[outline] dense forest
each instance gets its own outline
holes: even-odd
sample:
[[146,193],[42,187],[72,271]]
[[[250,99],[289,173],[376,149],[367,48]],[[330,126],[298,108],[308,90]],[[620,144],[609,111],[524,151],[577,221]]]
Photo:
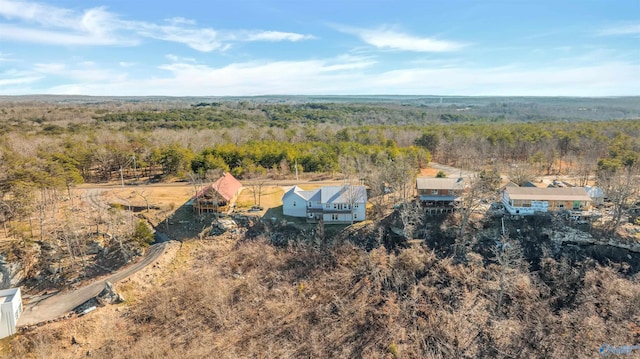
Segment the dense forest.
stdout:
[[[39,177],[63,172],[64,182],[113,180],[121,168],[131,177],[134,163],[143,175],[155,174],[184,177],[190,171],[199,172],[215,167],[231,170],[238,175],[256,167],[274,172],[288,172],[297,162],[299,171],[316,172],[339,171],[338,159],[342,156],[367,155],[375,161],[408,155],[422,164],[432,159],[442,163],[469,168],[477,168],[487,165],[509,166],[526,163],[546,172],[591,171],[599,160],[614,158],[624,162],[637,153],[640,130],[636,102],[623,99],[595,99],[590,107],[586,109],[586,99],[579,101],[556,99],[560,105],[549,101],[488,103],[471,107],[464,104],[444,106],[404,105],[400,103],[339,103],[317,102],[291,104],[239,101],[197,102],[146,102],[108,100],[72,105],[47,102],[35,104],[28,101],[5,101],[0,111],[0,125],[2,160],[8,174],[4,184],[18,181],[37,182]],[[574,117],[576,108],[588,110],[583,118]],[[617,114],[630,119],[602,121]],[[593,119],[594,113],[601,117]]]

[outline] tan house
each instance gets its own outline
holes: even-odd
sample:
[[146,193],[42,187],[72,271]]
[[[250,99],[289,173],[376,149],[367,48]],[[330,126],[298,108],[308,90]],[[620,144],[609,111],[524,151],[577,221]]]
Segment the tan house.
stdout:
[[506,187],[502,193],[501,198],[506,210],[513,215],[531,215],[537,212],[544,212],[565,210],[574,211],[588,211],[591,207],[592,200],[583,187],[562,188]]
[[430,178],[420,177],[416,179],[416,187],[419,201],[426,207],[439,208],[447,207],[451,209],[464,189],[464,182],[462,178]]
[[233,205],[242,189],[242,185],[235,177],[228,173],[224,173],[222,177],[196,194],[192,201],[194,210],[199,213],[208,212],[225,212]]

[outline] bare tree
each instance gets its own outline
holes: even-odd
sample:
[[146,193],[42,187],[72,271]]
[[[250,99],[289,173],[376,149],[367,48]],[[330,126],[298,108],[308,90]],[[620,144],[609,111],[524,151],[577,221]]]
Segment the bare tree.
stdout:
[[509,167],[507,174],[510,180],[520,186],[529,181],[533,181],[535,179],[535,175],[533,170],[529,164],[520,163],[522,164],[514,164]]
[[267,170],[260,166],[256,166],[246,173],[246,177],[249,179],[249,183],[253,196],[254,202],[254,206],[261,207],[261,197],[263,188],[269,179],[266,176]]
[[139,196],[144,200],[146,207],[146,212],[148,213],[150,210],[149,200],[148,199],[149,195],[144,188],[143,188],[139,190],[135,190],[134,193]]
[[363,186],[354,186],[349,184],[345,184],[343,188],[343,195],[346,199],[346,203],[350,211],[350,219],[352,225],[354,222],[356,211],[360,206],[366,206],[366,188]]
[[499,275],[498,279],[499,283],[499,289],[497,295],[495,311],[497,313],[501,306],[506,292],[508,291],[511,284],[511,279],[516,271],[525,264],[521,246],[517,241],[510,238],[507,234],[503,234],[496,246],[491,248],[493,259],[499,266]]
[[609,224],[611,234],[616,232],[620,225],[624,213],[640,191],[639,186],[638,173],[638,164],[632,164],[624,167],[616,166],[609,166],[606,161],[599,162],[598,179],[598,183],[604,190],[606,195],[613,205],[612,211],[613,213],[612,218]]
[[458,202],[456,206],[458,212],[460,216],[460,225],[458,233],[459,238],[464,236],[472,213],[479,209],[483,203],[488,203],[495,193],[495,190],[499,181],[499,175],[494,171],[482,171],[462,180],[462,187]]
[[11,208],[8,204],[3,201],[0,201],[0,220],[2,221],[4,232],[5,237],[8,238],[7,226],[7,222],[13,217],[13,214]]
[[394,204],[398,202],[402,204],[413,198],[415,185],[415,179],[417,175],[417,166],[410,158],[404,157],[399,157],[386,164],[386,172],[384,176],[392,189],[394,195],[397,196],[394,200]]
[[413,202],[404,202],[398,209],[398,214],[403,225],[403,237],[407,240],[412,240],[414,231],[422,225],[424,213],[420,206]]

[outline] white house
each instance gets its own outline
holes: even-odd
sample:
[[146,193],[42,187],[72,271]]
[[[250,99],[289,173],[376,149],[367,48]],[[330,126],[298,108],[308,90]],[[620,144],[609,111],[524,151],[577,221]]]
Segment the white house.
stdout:
[[365,186],[358,186],[346,185],[344,186],[326,186],[313,190],[303,190],[297,186],[293,187],[284,194],[282,199],[283,203],[283,214],[294,217],[307,218],[308,221],[317,221],[321,219],[327,223],[342,223],[362,221],[366,219],[366,211],[367,195]]
[[10,288],[12,289],[0,290],[0,338],[3,338],[12,335],[16,332],[16,324],[23,310],[22,303],[21,293],[19,288]]
[[532,215],[536,212],[543,212],[567,210],[572,211],[586,211],[590,209],[591,204],[591,200],[584,187],[562,188],[543,188],[521,187],[507,187],[502,194],[502,202],[509,213],[513,215]]

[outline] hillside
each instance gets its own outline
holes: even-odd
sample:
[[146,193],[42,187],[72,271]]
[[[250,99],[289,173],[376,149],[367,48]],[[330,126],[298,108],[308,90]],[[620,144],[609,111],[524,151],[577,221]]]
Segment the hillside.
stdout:
[[[163,260],[116,287],[126,298],[125,303],[101,308],[86,316],[30,329],[6,342],[12,349],[3,357],[110,358],[201,358],[205,357],[226,358],[251,357],[263,358],[343,357],[386,358],[469,358],[486,357],[593,358],[602,344],[623,345],[640,341],[640,287],[635,269],[624,264],[602,264],[538,237],[539,229],[552,233],[555,229],[531,220],[519,224],[521,231],[517,239],[502,241],[514,251],[465,251],[464,255],[447,254],[445,241],[437,245],[431,240],[408,247],[364,249],[350,241],[377,231],[373,223],[356,225],[342,236],[320,240],[290,228],[262,226],[236,235],[225,234],[200,241],[188,241],[172,248]],[[479,226],[478,238],[495,238],[496,228]],[[447,221],[430,224],[446,232]],[[291,236],[286,245],[281,241],[285,232]],[[481,248],[491,249],[486,242]]]

